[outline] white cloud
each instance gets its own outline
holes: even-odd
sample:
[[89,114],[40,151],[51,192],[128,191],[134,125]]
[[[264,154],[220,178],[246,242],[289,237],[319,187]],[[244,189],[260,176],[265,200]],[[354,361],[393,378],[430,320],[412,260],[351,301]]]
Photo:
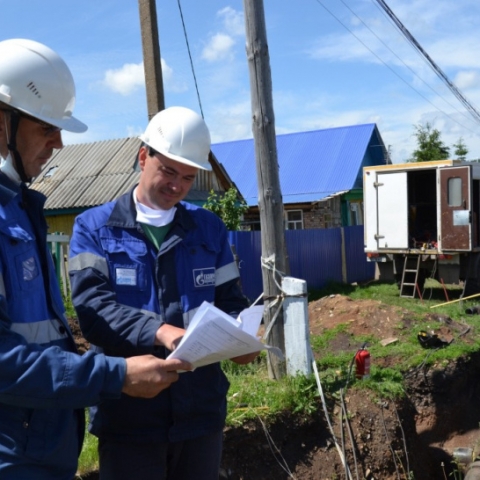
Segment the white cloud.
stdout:
[[[110,69],[105,72],[103,83],[109,89],[124,96],[130,95],[139,88],[144,88],[145,82],[144,64],[141,62],[137,64],[124,64],[121,68],[115,69]],[[162,75],[165,90],[176,92],[182,92],[187,89],[184,83],[175,81],[173,70],[162,57],[161,61]]]
[[231,58],[232,54],[232,49],[235,43],[234,39],[229,35],[222,33],[217,33],[211,37],[209,42],[204,49],[202,53],[202,58],[210,62],[213,62],[225,59]]
[[455,85],[460,89],[468,89],[474,87],[480,87],[480,75],[478,72],[470,71],[462,71],[457,74],[454,80]]
[[104,84],[110,89],[125,96],[129,95],[138,88],[144,86],[145,82],[143,62],[136,64],[124,64],[120,69],[110,69],[106,71],[104,78]]
[[202,52],[202,58],[209,62],[215,62],[223,60],[233,60],[233,49],[236,43],[235,38],[245,36],[245,29],[243,12],[234,9],[230,7],[225,7],[217,12],[217,16],[222,20],[223,26],[219,32],[212,34]]
[[240,36],[245,35],[245,30],[244,17],[243,12],[237,11],[230,7],[226,7],[217,12],[217,16],[223,18],[225,28],[230,35],[235,36]]

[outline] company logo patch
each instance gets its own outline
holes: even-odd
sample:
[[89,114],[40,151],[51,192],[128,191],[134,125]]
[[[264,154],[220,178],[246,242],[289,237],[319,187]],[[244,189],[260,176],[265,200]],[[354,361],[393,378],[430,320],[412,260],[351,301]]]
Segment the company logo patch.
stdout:
[[198,287],[202,287],[215,286],[215,270],[214,266],[209,268],[199,269],[193,269],[194,284],[196,288]]

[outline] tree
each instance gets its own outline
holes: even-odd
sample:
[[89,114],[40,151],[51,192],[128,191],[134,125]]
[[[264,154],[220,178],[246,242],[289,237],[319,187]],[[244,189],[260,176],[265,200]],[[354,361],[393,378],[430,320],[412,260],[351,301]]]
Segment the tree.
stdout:
[[430,123],[427,122],[425,125],[420,124],[415,126],[416,131],[415,135],[417,139],[418,148],[412,154],[411,162],[419,162],[448,159],[450,150],[443,142],[440,137],[440,133],[437,129],[433,129]]
[[457,142],[457,143],[452,146],[455,148],[454,152],[457,159],[463,161],[466,159],[466,155],[467,155],[469,151],[465,144],[463,140],[463,137],[460,137]]
[[208,199],[204,206],[208,210],[214,213],[222,219],[230,231],[239,230],[241,220],[244,213],[249,208],[244,201],[239,199],[237,190],[232,186],[222,197],[211,190]]

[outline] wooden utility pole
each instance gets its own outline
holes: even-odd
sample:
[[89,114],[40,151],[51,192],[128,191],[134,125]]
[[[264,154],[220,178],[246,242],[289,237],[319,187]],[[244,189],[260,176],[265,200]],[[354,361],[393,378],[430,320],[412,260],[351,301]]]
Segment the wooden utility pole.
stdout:
[[143,53],[147,100],[148,121],[157,113],[165,108],[161,62],[156,6],[155,0],[138,0],[139,6]]
[[[262,250],[262,268],[265,311],[264,321],[267,329],[280,305],[280,301],[273,304],[280,294],[281,277],[274,278],[274,269],[278,272],[286,272],[288,264],[285,252],[285,243],[283,217],[284,210],[279,178],[273,106],[271,74],[264,13],[263,0],[244,0],[244,6],[246,29],[246,48],[249,67],[252,110],[252,126],[255,148],[258,194],[258,203],[260,214]],[[285,353],[283,314],[280,310],[267,340],[270,345],[278,347]],[[286,371],[285,361],[269,353],[269,375],[277,379],[285,375]],[[264,263],[270,259],[274,260],[270,264],[272,269],[266,268]]]

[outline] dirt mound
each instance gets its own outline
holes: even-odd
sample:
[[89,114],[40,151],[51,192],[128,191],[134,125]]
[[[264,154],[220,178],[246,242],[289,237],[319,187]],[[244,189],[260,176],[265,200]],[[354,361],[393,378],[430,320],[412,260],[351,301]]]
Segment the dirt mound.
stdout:
[[[221,480],[329,480],[340,479],[397,480],[401,479],[434,480],[453,477],[453,471],[461,468],[453,463],[453,450],[457,447],[476,447],[480,438],[479,426],[480,412],[480,387],[475,380],[480,374],[480,354],[431,369],[423,368],[406,373],[407,396],[397,401],[376,400],[363,389],[350,388],[344,396],[326,397],[326,412],[319,398],[316,413],[307,417],[287,412],[272,420],[257,419],[237,427],[225,428]],[[318,335],[342,325],[338,335],[329,344],[329,350],[354,353],[359,347],[358,337],[372,337],[386,343],[400,341],[410,335],[416,319],[409,311],[374,300],[356,300],[340,295],[332,295],[309,303],[309,318],[311,334]],[[448,342],[461,334],[468,342],[469,328],[442,315],[431,314],[426,319],[429,330]],[[82,352],[89,347],[81,336],[76,323],[71,321]],[[381,360],[383,365],[396,360],[387,357]],[[96,480],[95,472],[84,478]],[[329,420],[334,434],[330,431]]]
[[[415,322],[414,317],[410,311],[394,306],[388,305],[376,300],[354,300],[349,297],[341,295],[331,295],[309,303],[308,310],[311,335],[319,335],[340,325],[347,326],[343,331],[344,335],[339,334],[329,347],[330,351],[349,351],[359,347],[358,342],[352,345],[353,337],[370,337],[380,341],[384,345],[403,340],[410,335],[412,326]],[[469,330],[467,325],[454,321],[447,316],[431,313],[424,318],[429,333],[433,333],[448,344],[456,337],[461,336],[468,341],[469,336],[465,337]]]
[[387,338],[395,335],[403,321],[403,317],[408,313],[397,307],[386,305],[379,301],[371,300],[354,301],[349,297],[341,295],[331,295],[309,303],[308,308],[311,335],[321,335],[325,330],[332,329],[341,324],[348,324],[348,332],[355,336],[368,335],[373,335],[378,338]]

